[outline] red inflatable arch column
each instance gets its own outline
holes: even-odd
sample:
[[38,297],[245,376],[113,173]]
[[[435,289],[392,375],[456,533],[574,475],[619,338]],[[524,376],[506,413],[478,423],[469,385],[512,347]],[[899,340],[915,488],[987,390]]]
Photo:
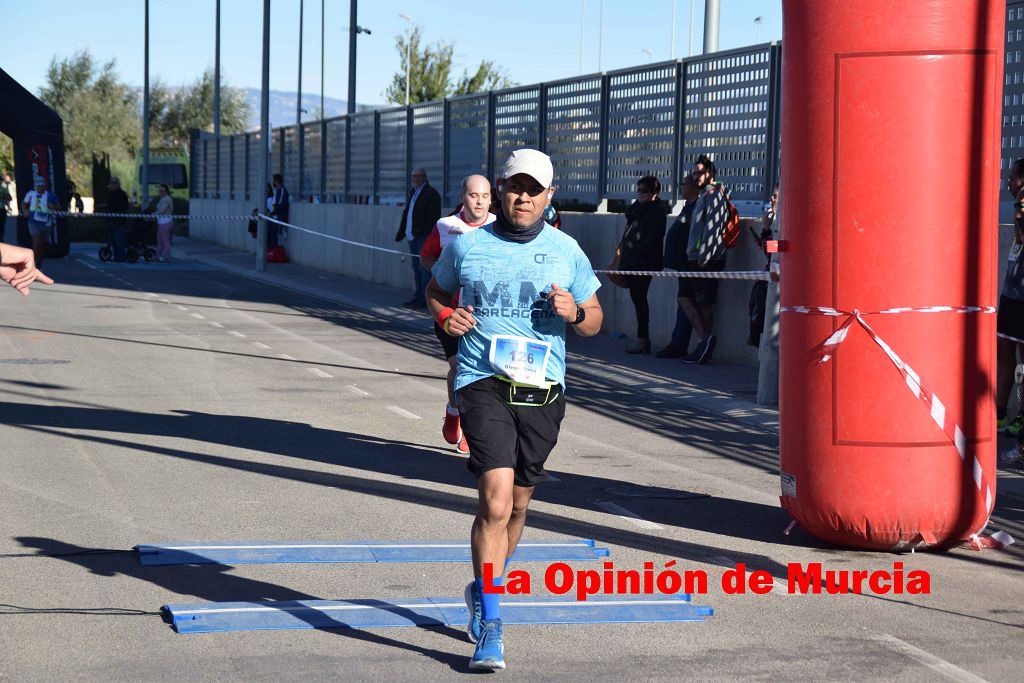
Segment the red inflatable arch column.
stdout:
[[824,307],[867,313],[898,307],[995,307],[1001,108],[1005,1],[939,0],[894,3],[889,0],[784,0],[781,204],[783,208],[780,377],[782,504],[799,524],[818,538],[843,545],[880,549],[952,545],[984,528],[995,496],[995,421],[992,399],[995,356],[995,316],[989,312],[906,312],[862,317],[910,370],[902,373],[856,319],[829,362],[819,364],[822,343],[849,319],[785,308]]

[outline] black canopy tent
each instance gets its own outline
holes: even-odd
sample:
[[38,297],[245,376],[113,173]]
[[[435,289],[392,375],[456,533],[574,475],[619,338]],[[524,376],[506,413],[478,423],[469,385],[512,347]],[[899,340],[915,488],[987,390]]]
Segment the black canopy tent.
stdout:
[[[8,74],[0,68],[0,130],[12,138],[15,161],[15,178],[20,196],[16,200],[19,205],[38,177],[45,179],[47,188],[57,197],[62,209],[68,208],[62,204],[68,193],[64,151],[63,124],[60,116],[19,84]],[[51,233],[48,255],[52,257],[66,256],[69,251],[69,232],[66,218],[58,218],[55,230]],[[17,240],[21,246],[32,246],[26,219],[19,210],[17,226]]]

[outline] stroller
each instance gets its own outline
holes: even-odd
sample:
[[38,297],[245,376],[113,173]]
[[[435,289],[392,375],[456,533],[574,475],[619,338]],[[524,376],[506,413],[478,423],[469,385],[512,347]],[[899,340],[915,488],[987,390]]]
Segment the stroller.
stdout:
[[[157,256],[156,250],[146,244],[151,228],[152,221],[149,216],[142,214],[133,220],[125,235],[125,261],[129,263],[136,263],[141,256],[147,262],[155,261]],[[113,261],[115,251],[112,241],[99,249],[99,259],[104,262]]]

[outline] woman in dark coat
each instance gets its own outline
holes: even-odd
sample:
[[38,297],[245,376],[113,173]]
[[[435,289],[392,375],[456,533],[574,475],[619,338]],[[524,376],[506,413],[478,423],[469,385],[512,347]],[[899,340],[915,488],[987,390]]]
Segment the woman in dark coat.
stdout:
[[[619,268],[623,270],[658,271],[663,270],[663,247],[667,218],[666,207],[658,200],[661,187],[659,180],[653,176],[644,176],[637,181],[637,199],[626,211],[627,225],[619,246],[621,254]],[[631,299],[636,310],[637,322],[637,342],[627,349],[627,353],[640,354],[650,352],[648,292],[652,281],[652,276],[628,276],[627,281]]]

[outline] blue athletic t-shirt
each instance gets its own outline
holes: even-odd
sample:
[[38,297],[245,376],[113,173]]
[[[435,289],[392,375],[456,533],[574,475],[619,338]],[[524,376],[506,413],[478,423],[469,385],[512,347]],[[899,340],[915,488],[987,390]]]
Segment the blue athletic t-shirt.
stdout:
[[431,272],[443,290],[454,293],[462,287],[462,306],[471,305],[478,325],[460,339],[455,390],[495,374],[489,362],[490,341],[495,334],[513,335],[552,342],[547,368],[547,379],[565,387],[565,321],[554,313],[545,297],[551,290],[552,282],[569,291],[578,305],[593,296],[600,286],[587,257],[574,239],[547,224],[537,237],[526,243],[517,243],[497,237],[491,224],[459,237],[446,247]]

